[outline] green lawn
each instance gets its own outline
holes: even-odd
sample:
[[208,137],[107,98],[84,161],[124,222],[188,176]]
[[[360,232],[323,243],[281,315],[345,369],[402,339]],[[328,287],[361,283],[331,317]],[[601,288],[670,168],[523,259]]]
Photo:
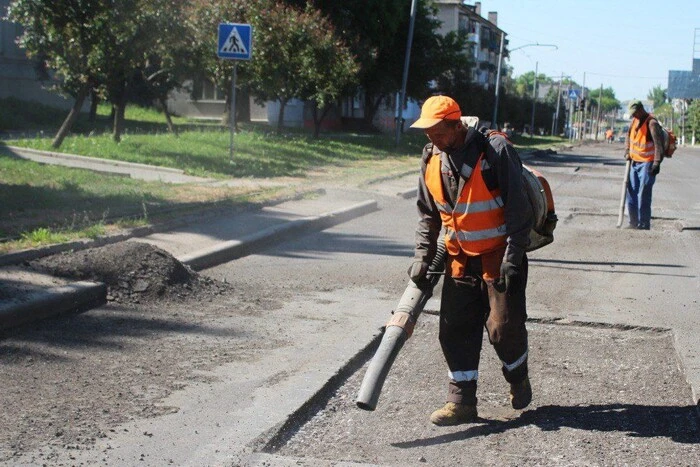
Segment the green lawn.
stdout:
[[[344,133],[322,134],[317,140],[305,129],[286,129],[279,135],[274,128],[260,124],[241,124],[234,138],[234,155],[230,157],[230,130],[216,123],[205,123],[174,117],[179,136],[168,133],[164,115],[157,110],[127,106],[125,131],[119,144],[111,140],[110,106],[102,105],[94,122],[88,121],[87,116],[81,114],[72,133],[65,139],[60,152],[183,169],[187,174],[215,178],[273,179],[279,177],[296,179],[299,183],[289,189],[311,188],[318,179],[361,182],[418,169],[418,158],[427,139],[422,133],[412,130],[403,135],[399,147],[395,146],[394,135]],[[173,185],[135,180],[125,177],[57,166],[46,166],[0,153],[0,240],[0,252],[34,245],[100,235],[126,225],[143,224],[187,211],[214,205],[241,206],[256,202],[264,202],[287,195],[290,190],[213,187],[198,185]],[[1,99],[0,104],[0,130],[33,133],[32,137],[10,137],[4,144],[51,151],[51,141],[66,112],[33,104],[27,105],[11,99]],[[514,142],[520,150],[548,148],[565,141],[560,138],[542,137],[526,138],[516,137]]]
[[[0,252],[36,245],[100,235],[124,226],[144,224],[180,214],[213,206],[242,208],[253,203],[267,202],[313,187],[314,181],[329,179],[362,181],[418,168],[417,158],[425,139],[421,134],[406,135],[397,150],[392,137],[381,135],[344,134],[324,135],[315,140],[306,130],[287,130],[281,135],[266,125],[244,124],[235,136],[235,151],[232,163],[229,151],[230,131],[217,124],[207,124],[175,118],[179,136],[168,133],[164,116],[156,111],[132,106],[127,108],[125,133],[120,144],[112,142],[109,125],[109,107],[101,106],[95,123],[81,116],[75,131],[65,139],[61,152],[185,169],[188,174],[217,178],[273,179],[279,177],[298,180],[288,188],[232,188],[201,185],[174,185],[136,180],[121,176],[35,163],[0,152],[0,240]],[[12,102],[6,106],[0,105],[0,123],[13,119],[7,112],[15,112],[27,132],[37,132],[32,138],[7,139],[4,144],[49,150],[54,130],[49,131],[51,121],[56,127],[66,114],[47,108],[25,112],[22,107]]]

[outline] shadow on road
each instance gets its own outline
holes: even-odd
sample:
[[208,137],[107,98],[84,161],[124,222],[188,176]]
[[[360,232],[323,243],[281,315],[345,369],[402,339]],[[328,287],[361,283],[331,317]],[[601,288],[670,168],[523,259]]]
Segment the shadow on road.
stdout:
[[[547,268],[577,270],[592,272],[602,272],[620,274],[632,274],[654,276],[681,277],[694,278],[696,275],[672,274],[667,274],[654,272],[640,271],[636,271],[628,269],[612,269],[618,267],[662,268],[687,268],[688,266],[676,264],[644,263],[615,262],[599,261],[580,261],[564,260],[546,259],[528,258],[529,262],[534,265]],[[595,266],[608,267],[611,269],[600,269],[586,268],[582,266]]]
[[[242,337],[244,331],[228,328],[218,328],[172,316],[155,316],[153,311],[147,312],[130,310],[111,304],[109,311],[90,314],[69,314],[44,320],[39,323],[32,323],[0,332],[0,363],[5,364],[21,363],[21,358],[29,353],[28,346],[38,345],[41,347],[30,349],[35,358],[50,361],[77,359],[81,352],[98,349],[120,351],[139,342],[153,342],[159,334],[180,335],[211,336],[226,339],[234,339]],[[78,354],[64,354],[65,350],[75,350]],[[126,344],[124,338],[130,339]],[[143,316],[136,315],[143,312]]]
[[399,448],[412,448],[444,444],[471,438],[488,436],[531,425],[537,426],[544,431],[556,431],[562,428],[603,432],[627,432],[630,437],[651,438],[666,437],[678,443],[700,444],[700,428],[698,424],[698,408],[693,405],[681,407],[667,406],[653,406],[634,404],[603,404],[571,407],[554,405],[543,406],[523,412],[519,418],[507,421],[482,419],[482,423],[467,426],[464,430],[433,437],[391,444]]

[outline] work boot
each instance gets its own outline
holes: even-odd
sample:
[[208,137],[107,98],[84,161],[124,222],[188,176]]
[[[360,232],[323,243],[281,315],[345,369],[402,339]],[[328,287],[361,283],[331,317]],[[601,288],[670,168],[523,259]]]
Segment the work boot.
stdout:
[[527,376],[524,380],[519,383],[512,383],[510,386],[510,398],[512,407],[518,410],[523,409],[529,405],[532,399],[532,391],[529,379]]
[[430,417],[430,421],[434,424],[440,426],[450,426],[473,422],[478,419],[477,409],[475,405],[471,405],[459,404],[451,402],[447,402],[443,407],[433,412]]

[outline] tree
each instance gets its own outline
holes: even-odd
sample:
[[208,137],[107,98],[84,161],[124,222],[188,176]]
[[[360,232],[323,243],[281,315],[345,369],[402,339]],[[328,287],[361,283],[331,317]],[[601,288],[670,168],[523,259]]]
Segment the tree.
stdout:
[[[339,35],[345,39],[360,67],[358,77],[359,87],[353,94],[362,96],[364,101],[364,117],[366,125],[370,126],[381,103],[389,100],[401,87],[402,83],[406,44],[410,21],[410,2],[406,0],[312,0],[313,4],[331,19]],[[434,91],[431,82],[453,68],[458,55],[465,53],[464,47],[453,40],[443,42],[437,33],[440,23],[436,18],[436,10],[431,1],[419,0],[417,5],[406,95],[419,100]],[[285,0],[290,4],[305,4],[308,0]]]
[[655,109],[660,106],[667,101],[666,89],[665,91],[659,84],[649,91],[648,96],[647,94],[647,99],[651,100]]
[[312,47],[307,55],[309,61],[305,63],[302,72],[302,81],[305,85],[300,97],[311,102],[314,125],[314,138],[319,136],[321,124],[332,104],[352,85],[356,83],[357,75],[359,68],[347,46],[336,37],[334,28],[329,20],[307,6],[306,13],[316,26],[309,33]]
[[[179,50],[174,44],[186,43],[186,39],[182,37],[182,30],[177,26],[182,19],[180,4],[177,0],[122,0],[117,3],[109,2],[102,20],[107,23],[102,29],[98,46],[96,64],[100,73],[99,79],[107,98],[112,104],[114,111],[113,138],[115,142],[120,142],[124,124],[124,117],[129,95],[129,83],[134,81],[148,68],[149,60],[160,62],[167,61],[171,54],[169,47]],[[174,83],[165,80],[165,84]]]
[[[438,68],[445,70],[437,77],[436,81],[437,85],[435,90],[440,93],[448,95],[452,97],[458,102],[466,102],[472,87],[471,82],[471,77],[473,64],[469,56],[465,53],[458,53],[448,57],[441,55],[436,56],[435,59],[438,63]],[[447,50],[464,50],[467,44],[466,35],[455,32],[451,32],[443,37],[438,35],[437,39],[441,47]]]
[[[258,99],[279,101],[278,132],[283,128],[285,106],[292,98],[309,99],[322,110],[352,81],[356,72],[356,66],[348,49],[335,37],[333,25],[317,10],[308,5],[304,10],[274,2],[260,2],[255,10],[249,10],[249,20],[253,26],[256,58],[249,65],[249,86]],[[316,108],[315,129],[317,134],[321,119]]]
[[49,0],[15,0],[11,5],[8,16],[12,20],[21,24],[25,30],[19,41],[30,57],[42,58],[48,69],[55,71],[62,92],[75,96],[75,104],[52,142],[53,148],[58,148],[72,126],[88,93],[96,88],[112,102],[115,110],[114,115],[113,137],[118,143],[123,129],[124,112],[127,100],[127,83],[146,68],[147,57],[159,57],[159,63],[166,63],[174,45],[182,41],[181,32],[176,26],[180,21],[178,0],[123,0],[116,2],[105,0],[67,0],[60,2]]
[[197,60],[195,52],[191,46],[193,39],[192,30],[186,20],[185,15],[185,2],[174,0],[160,2],[155,12],[156,20],[150,20],[153,28],[159,28],[151,49],[144,54],[144,62],[141,70],[143,81],[147,84],[154,99],[158,101],[164,113],[169,131],[177,135],[167,105],[168,96],[171,91],[182,88],[184,80],[190,77]]
[[94,63],[98,54],[99,37],[105,24],[100,19],[104,12],[104,2],[97,0],[67,0],[63,2],[55,2],[48,0],[15,0],[8,9],[8,19],[22,25],[25,30],[18,40],[30,58],[40,59],[48,69],[55,71],[58,79],[58,90],[75,98],[74,105],[55,136],[51,147],[58,148],[71,128],[91,88],[97,84],[96,73]]
[[686,118],[687,126],[689,126],[692,133],[692,137],[691,141],[694,141],[696,136],[700,133],[700,99],[693,99],[688,107]]
[[[535,71],[530,71],[517,77],[514,84],[514,92],[517,96],[524,97],[531,97],[533,94],[533,90],[535,78]],[[537,82],[538,86],[544,84],[551,84],[553,83],[552,79],[543,74],[537,74]]]

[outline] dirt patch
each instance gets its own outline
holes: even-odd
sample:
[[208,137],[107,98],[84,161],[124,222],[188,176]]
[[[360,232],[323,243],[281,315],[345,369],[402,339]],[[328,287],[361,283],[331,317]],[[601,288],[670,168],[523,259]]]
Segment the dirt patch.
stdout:
[[75,252],[66,252],[32,261],[30,265],[33,269],[61,277],[77,280],[89,280],[103,282],[108,286],[108,301],[135,303],[165,300],[179,300],[191,297],[204,298],[222,293],[228,289],[228,285],[200,275],[165,251],[152,245],[140,242],[122,242]]

